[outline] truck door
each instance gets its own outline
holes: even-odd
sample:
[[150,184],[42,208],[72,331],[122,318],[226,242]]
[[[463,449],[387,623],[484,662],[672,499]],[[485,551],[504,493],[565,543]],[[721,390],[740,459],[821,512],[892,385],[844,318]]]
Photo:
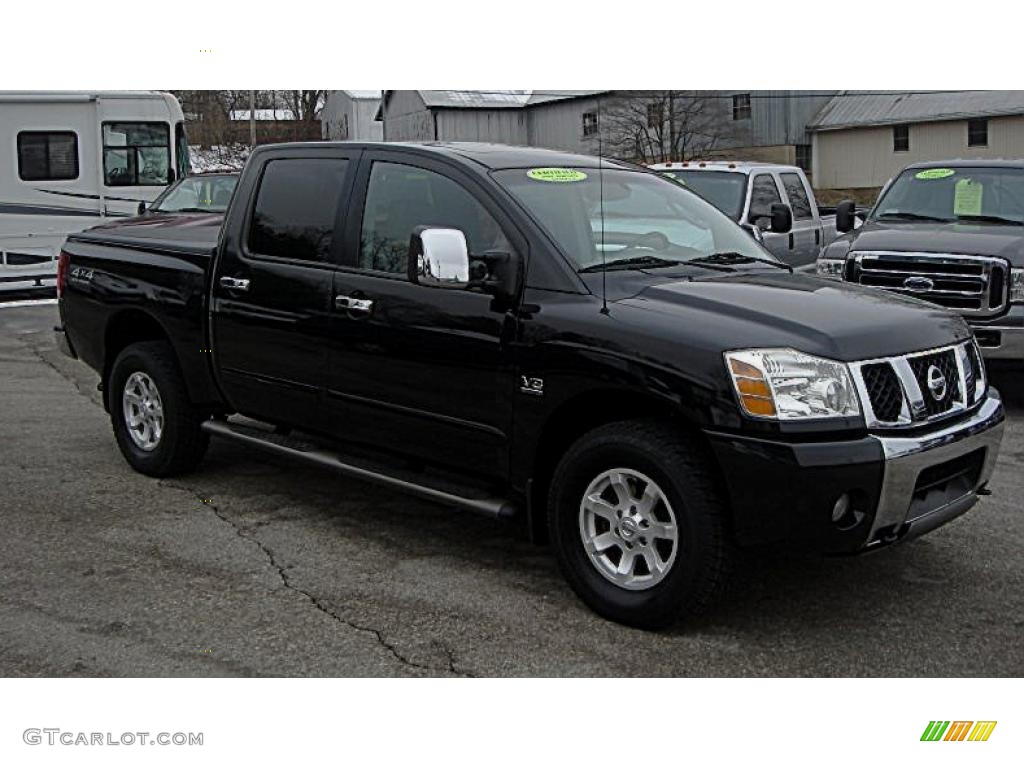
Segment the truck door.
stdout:
[[785,261],[795,268],[814,266],[821,244],[821,236],[820,223],[811,202],[810,191],[806,186],[801,174],[791,172],[779,174],[793,215],[793,227],[788,237],[789,257]]
[[465,234],[471,254],[513,250],[511,226],[503,212],[482,191],[478,183],[449,165],[415,155],[382,150],[365,154],[356,184],[356,202],[348,227],[350,261],[335,276],[329,371],[326,399],[330,427],[341,438],[366,443],[389,452],[475,471],[478,477],[503,477],[507,473],[508,437],[511,427],[513,377],[508,346],[516,325],[510,314],[493,308],[491,297],[475,291],[447,290],[413,284],[406,274],[407,253],[413,228],[422,225],[458,228]]
[[[770,218],[772,204],[784,202],[776,180],[772,174],[766,172],[757,174],[751,180],[751,192],[748,221],[755,224],[760,220]],[[789,264],[791,257],[788,233],[776,233],[765,230],[763,234],[764,245],[772,254]]]
[[220,385],[235,409],[244,414],[273,422],[314,429],[319,425],[319,397],[324,387],[327,368],[327,341],[331,312],[333,274],[341,244],[334,232],[341,232],[355,160],[352,152],[325,149],[312,153],[299,150],[280,150],[246,173],[226,222],[220,256],[213,275],[211,313],[213,353]]

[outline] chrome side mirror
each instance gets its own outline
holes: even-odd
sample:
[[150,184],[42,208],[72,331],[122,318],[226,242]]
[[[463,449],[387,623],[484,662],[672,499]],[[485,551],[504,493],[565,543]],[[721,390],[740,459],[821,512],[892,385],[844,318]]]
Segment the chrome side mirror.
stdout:
[[457,229],[420,226],[415,229],[410,240],[408,259],[408,276],[411,282],[422,285],[452,289],[466,289],[470,283],[470,268],[468,247],[464,233]]

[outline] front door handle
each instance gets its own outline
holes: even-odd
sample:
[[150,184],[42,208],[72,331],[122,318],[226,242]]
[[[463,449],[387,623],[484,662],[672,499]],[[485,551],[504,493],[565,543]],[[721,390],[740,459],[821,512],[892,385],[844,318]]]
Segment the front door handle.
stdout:
[[356,298],[342,295],[335,296],[335,308],[342,309],[352,312],[368,313],[372,311],[373,305],[373,301],[369,299]]
[[221,286],[228,289],[243,291],[247,291],[250,284],[250,280],[226,276],[222,276],[219,281]]

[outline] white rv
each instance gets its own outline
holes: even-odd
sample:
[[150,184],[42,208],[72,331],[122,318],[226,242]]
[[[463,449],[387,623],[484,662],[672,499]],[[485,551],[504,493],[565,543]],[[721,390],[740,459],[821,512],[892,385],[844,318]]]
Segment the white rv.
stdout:
[[55,277],[55,260],[67,234],[85,229],[112,217],[136,215],[140,202],[153,200],[169,183],[189,172],[189,156],[181,107],[173,95],[154,91],[66,92],[22,92],[0,91],[0,286]]

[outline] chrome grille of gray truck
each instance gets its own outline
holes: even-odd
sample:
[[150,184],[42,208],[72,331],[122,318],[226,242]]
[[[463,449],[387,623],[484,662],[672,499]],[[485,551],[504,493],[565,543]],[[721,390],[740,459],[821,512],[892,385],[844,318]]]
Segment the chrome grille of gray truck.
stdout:
[[965,410],[976,404],[985,390],[985,373],[973,340],[956,345],[894,357],[860,362],[851,365],[868,427],[887,427],[916,426],[945,418]]
[[990,257],[929,253],[862,251],[853,253],[853,265],[847,274],[849,281],[901,293],[923,299],[966,315],[995,315],[1004,309],[1008,300],[1008,263],[1004,260]]

